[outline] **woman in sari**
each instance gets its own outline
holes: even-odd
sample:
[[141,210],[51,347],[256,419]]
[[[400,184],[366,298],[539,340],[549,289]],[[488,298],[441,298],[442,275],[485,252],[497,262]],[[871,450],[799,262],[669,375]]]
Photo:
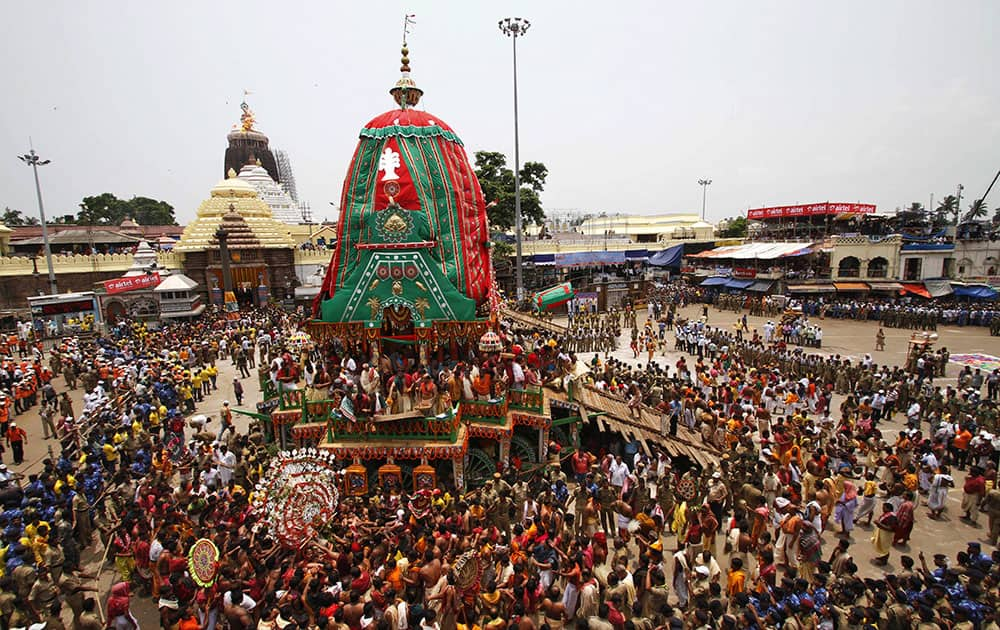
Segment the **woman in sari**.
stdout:
[[903,494],[903,500],[896,511],[897,521],[893,540],[893,544],[904,544],[908,542],[911,533],[914,525],[915,507],[914,501],[915,495],[908,491]]
[[883,513],[876,521],[876,526],[871,540],[875,549],[876,556],[873,562],[879,565],[886,565],[892,548],[893,535],[898,522],[896,516],[892,511],[892,505],[887,502],[883,504]]

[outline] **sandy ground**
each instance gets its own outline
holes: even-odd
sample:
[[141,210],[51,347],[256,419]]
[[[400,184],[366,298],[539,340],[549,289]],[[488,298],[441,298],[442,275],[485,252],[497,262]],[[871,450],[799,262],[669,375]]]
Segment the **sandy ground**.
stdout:
[[[942,520],[928,520],[926,507],[918,508],[916,524],[909,548],[896,548],[887,567],[876,567],[869,563],[872,557],[871,528],[858,526],[853,533],[851,551],[864,576],[876,576],[899,569],[899,555],[906,552],[915,556],[920,549],[929,557],[934,553],[945,553],[953,557],[956,552],[964,549],[967,541],[984,541],[985,514],[981,516],[978,528],[958,519],[964,473],[959,472]],[[886,351],[873,353],[876,323],[826,319],[819,322],[824,330],[824,346],[820,352],[858,357],[871,351],[877,363],[901,364],[904,360],[911,331],[886,328]],[[42,462],[59,445],[53,440],[44,440],[37,406],[16,419],[28,434],[24,465],[12,466],[9,450],[4,459],[12,470],[26,475],[41,470]],[[1000,355],[1000,338],[990,337],[987,329],[979,327],[962,328],[943,326],[937,331],[940,336],[938,344],[946,347],[953,353],[979,352]],[[197,413],[207,414],[217,429],[218,415],[224,399],[236,404],[231,388],[236,369],[228,360],[219,362],[219,389],[197,406]],[[90,571],[100,571],[99,592],[103,603],[114,579],[112,566],[98,567],[104,549],[97,544],[84,552],[84,561]],[[148,600],[135,600],[133,607],[142,628],[157,628],[158,618],[154,603]],[[244,380],[245,396],[243,408],[253,410],[259,399],[259,387],[255,376]],[[709,319],[711,325],[730,327],[740,315],[711,309]],[[613,356],[624,361],[633,361],[628,345],[628,331],[624,332],[620,348]],[[837,542],[829,531],[824,536],[824,556],[828,555]],[[81,409],[82,390],[71,391],[75,412]],[[666,358],[658,356],[656,360],[672,365],[680,355],[668,350]],[[960,368],[951,364],[943,383],[952,383]],[[251,421],[246,416],[236,416],[237,428],[244,432]],[[681,314],[688,317],[700,316],[699,305],[683,309]],[[899,421],[886,425],[886,433],[893,437],[901,427]],[[767,318],[749,317],[750,328],[761,326]],[[59,393],[65,389],[64,380],[59,376],[53,383]],[[728,567],[728,559],[720,558],[720,564]],[[640,311],[640,323],[646,314]],[[645,355],[635,362],[645,362]],[[716,550],[721,553],[722,541]]]

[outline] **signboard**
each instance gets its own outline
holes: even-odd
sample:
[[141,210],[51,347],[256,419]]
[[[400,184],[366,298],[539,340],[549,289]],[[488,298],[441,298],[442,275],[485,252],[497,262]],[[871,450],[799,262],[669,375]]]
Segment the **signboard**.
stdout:
[[874,214],[877,207],[873,204],[845,203],[824,202],[820,203],[760,208],[748,210],[748,219],[759,220],[813,216],[820,216],[844,214]]
[[157,286],[161,282],[158,273],[135,276],[123,277],[103,282],[107,294],[112,295],[125,292],[152,288]]
[[732,271],[732,277],[740,279],[751,279],[755,278],[757,274],[757,270],[753,268],[744,268],[734,267]]

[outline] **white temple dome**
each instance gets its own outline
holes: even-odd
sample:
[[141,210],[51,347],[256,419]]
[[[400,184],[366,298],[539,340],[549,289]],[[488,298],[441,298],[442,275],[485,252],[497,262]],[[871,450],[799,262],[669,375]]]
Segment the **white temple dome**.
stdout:
[[237,178],[244,181],[255,189],[259,198],[269,205],[272,211],[272,216],[277,220],[287,224],[297,224],[302,222],[302,215],[297,205],[285,189],[273,180],[267,170],[258,164],[247,164],[241,168]]

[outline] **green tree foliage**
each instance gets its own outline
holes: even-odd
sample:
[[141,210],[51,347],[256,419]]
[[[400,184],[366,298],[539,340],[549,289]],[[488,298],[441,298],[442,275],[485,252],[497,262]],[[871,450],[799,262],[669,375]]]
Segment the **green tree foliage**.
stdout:
[[22,226],[29,226],[38,225],[39,221],[36,217],[26,216],[20,211],[6,207],[1,219],[3,224],[4,225],[9,227]]
[[988,213],[988,209],[983,199],[974,200],[969,209],[963,218],[963,221],[970,221],[979,220],[987,217]]
[[[491,228],[504,231],[511,228],[515,222],[515,180],[513,170],[507,167],[506,157],[500,152],[478,151],[475,155],[475,163],[476,173],[483,191],[487,204],[491,204],[487,211]],[[521,202],[522,218],[525,223],[541,224],[545,217],[540,198],[548,172],[544,164],[537,162],[526,162],[520,171],[521,181]]]
[[722,231],[722,236],[728,238],[746,238],[748,231],[748,221],[746,217],[741,216],[728,220],[726,228]]
[[97,196],[85,197],[80,205],[80,211],[77,218],[77,223],[83,225],[120,225],[127,217],[142,225],[176,225],[173,207],[168,203],[144,197],[134,197],[129,200],[123,200],[110,193],[104,193]]
[[515,253],[514,245],[501,241],[493,241],[491,247],[491,257],[495,268],[496,267],[504,267],[510,264],[510,259]]
[[957,223],[958,216],[960,212],[959,203],[957,197],[953,195],[947,195],[941,201],[935,211],[933,221],[935,227],[944,227],[953,222]]

